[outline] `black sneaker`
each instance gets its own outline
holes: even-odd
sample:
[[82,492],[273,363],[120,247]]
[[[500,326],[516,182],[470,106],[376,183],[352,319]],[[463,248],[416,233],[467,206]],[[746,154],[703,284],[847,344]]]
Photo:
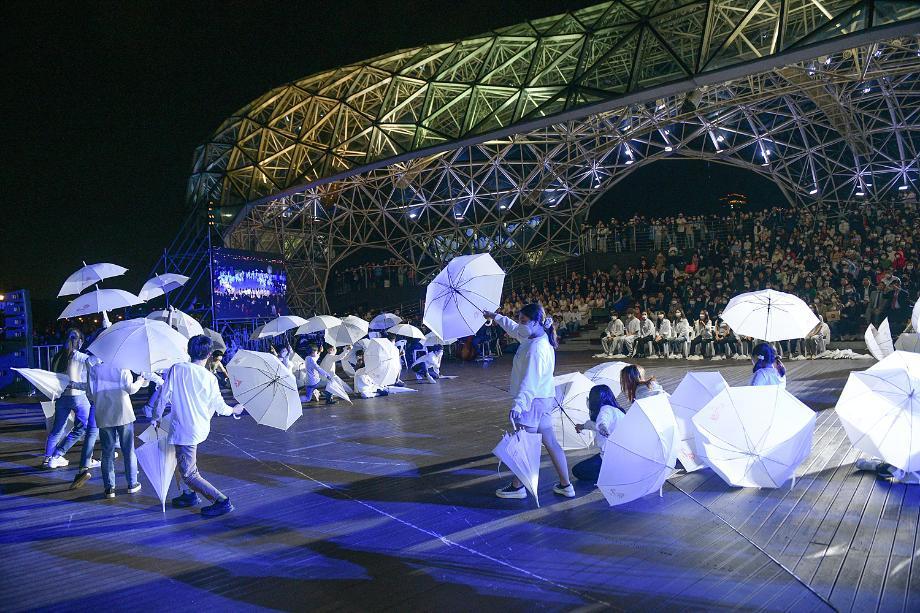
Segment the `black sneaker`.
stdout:
[[207,517],[217,517],[228,513],[234,510],[234,508],[229,498],[225,498],[201,509],[202,516]]
[[513,487],[512,483],[495,491],[495,495],[500,498],[511,499],[523,499],[527,497],[527,491],[523,485],[517,488]]
[[331,399],[327,399],[325,403],[327,405],[333,405],[337,404],[337,400],[330,398]]
[[171,503],[174,508],[186,508],[198,505],[201,502],[196,492],[186,492],[178,497],[172,499]]
[[85,469],[78,472],[74,478],[71,484],[69,489],[73,490],[77,489],[81,487],[91,478],[91,474],[89,470]]
[[114,499],[116,495],[116,491],[114,487],[110,487],[105,489],[104,496],[105,499]]

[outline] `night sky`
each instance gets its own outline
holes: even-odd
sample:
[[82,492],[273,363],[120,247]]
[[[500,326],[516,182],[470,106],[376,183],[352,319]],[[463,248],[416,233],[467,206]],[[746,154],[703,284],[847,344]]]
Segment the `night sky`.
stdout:
[[[65,277],[86,262],[111,261],[132,269],[126,276],[107,284],[137,292],[158,258],[178,230],[185,215],[185,189],[195,146],[207,139],[224,118],[270,88],[322,70],[402,48],[470,36],[497,27],[590,5],[595,2],[501,1],[361,2],[341,0],[314,4],[273,2],[167,3],[136,1],[117,3],[3,3],[4,159],[2,166],[2,259],[0,289],[29,288],[37,305],[59,311],[67,302],[54,298]],[[685,182],[702,182],[698,165],[670,163],[668,171],[684,209],[711,205],[720,194],[738,188],[688,189]],[[607,202],[647,198],[660,190],[653,164],[603,198]],[[730,169],[726,177],[738,177],[753,199],[772,199],[771,185],[744,171]]]

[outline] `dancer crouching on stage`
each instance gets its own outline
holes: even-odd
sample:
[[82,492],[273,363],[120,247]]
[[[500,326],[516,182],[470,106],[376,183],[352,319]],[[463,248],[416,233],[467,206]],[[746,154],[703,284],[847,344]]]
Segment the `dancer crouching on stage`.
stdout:
[[750,386],[779,385],[785,389],[786,383],[785,375],[786,371],[782,362],[771,345],[763,342],[753,348],[751,356],[751,360],[753,364],[753,375]]
[[602,464],[605,443],[621,418],[625,415],[625,411],[619,406],[613,393],[608,385],[595,385],[590,391],[588,399],[589,421],[575,426],[576,431],[580,433],[584,430],[595,431],[593,445],[598,448],[599,452],[573,466],[572,471],[574,476],[579,480],[596,484]]
[[[554,349],[557,345],[556,332],[551,318],[546,316],[542,306],[532,302],[520,309],[517,323],[508,317],[485,311],[482,316],[494,320],[510,335],[521,343],[514,356],[511,377],[510,392],[514,398],[510,416],[516,427],[522,428],[531,433],[539,433],[561,481],[554,485],[553,493],[570,498],[576,495],[570,480],[566,457],[554,434],[552,420],[555,390],[553,380],[555,361]],[[516,476],[511,484],[496,491],[496,496],[503,498],[525,498],[528,492]]]
[[231,407],[224,403],[216,378],[203,366],[212,351],[212,341],[207,335],[197,335],[188,340],[188,351],[191,361],[174,365],[167,373],[154,410],[152,423],[156,424],[162,417],[166,407],[171,406],[168,442],[174,445],[178,467],[186,487],[182,494],[172,500],[172,506],[179,508],[195,506],[200,502],[198,493],[214,503],[201,509],[201,514],[207,518],[222,515],[233,510],[230,499],[211,484],[199,473],[197,465],[197,446],[206,440],[209,434],[211,419],[215,412],[222,416],[239,415],[245,410],[242,404]]
[[622,369],[620,376],[621,387],[630,405],[636,400],[663,393],[665,393],[664,389],[657,383],[654,376],[647,377],[645,371],[641,366],[635,365],[630,365]]

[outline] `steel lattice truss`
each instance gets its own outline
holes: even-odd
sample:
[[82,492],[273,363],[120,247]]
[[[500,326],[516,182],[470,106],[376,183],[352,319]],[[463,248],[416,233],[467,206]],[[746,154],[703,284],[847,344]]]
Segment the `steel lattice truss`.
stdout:
[[[576,253],[581,219],[599,194],[640,166],[668,156],[703,158],[741,166],[771,177],[793,203],[882,197],[917,181],[920,40],[914,35],[874,43],[858,38],[887,24],[920,18],[917,3],[816,0],[616,1],[463,41],[408,50],[308,78],[268,93],[228,120],[199,154],[189,190],[192,203],[213,208],[218,220],[233,218],[223,237],[230,247],[282,252],[288,263],[292,307],[308,312],[326,309],[324,291],[331,267],[358,248],[375,247],[388,250],[425,275],[457,253],[490,250],[509,268]],[[789,62],[791,50],[812,44],[811,53]],[[839,48],[817,56],[821,41],[831,38]],[[860,42],[847,50],[839,38]]]

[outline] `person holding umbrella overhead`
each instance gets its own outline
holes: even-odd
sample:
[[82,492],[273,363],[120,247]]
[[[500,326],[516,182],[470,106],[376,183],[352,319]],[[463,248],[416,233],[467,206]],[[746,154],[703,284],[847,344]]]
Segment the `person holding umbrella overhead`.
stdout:
[[215,377],[203,366],[212,352],[212,341],[207,335],[197,335],[188,340],[188,353],[191,361],[173,365],[167,373],[153,413],[152,425],[157,425],[162,418],[166,407],[171,405],[169,443],[175,446],[177,464],[186,488],[180,496],[172,500],[172,506],[178,508],[192,507],[200,503],[199,494],[212,501],[211,505],[202,508],[201,512],[204,517],[214,517],[228,513],[234,509],[229,498],[205,479],[197,469],[197,447],[207,439],[210,431],[210,422],[214,413],[225,416],[240,415],[245,408],[241,403],[232,408],[224,402]]
[[[555,390],[553,379],[555,364],[554,350],[557,345],[556,333],[552,318],[547,316],[540,304],[532,303],[524,306],[519,312],[517,322],[505,316],[488,311],[481,312],[484,318],[494,320],[510,335],[516,338],[520,344],[513,361],[510,390],[514,399],[510,415],[517,428],[524,428],[527,432],[540,434],[560,479],[554,486],[553,493],[570,498],[576,495],[570,480],[566,457],[554,434],[552,414],[554,407]],[[496,496],[503,498],[526,498],[527,492],[521,481],[515,477],[511,484],[496,491]]]

